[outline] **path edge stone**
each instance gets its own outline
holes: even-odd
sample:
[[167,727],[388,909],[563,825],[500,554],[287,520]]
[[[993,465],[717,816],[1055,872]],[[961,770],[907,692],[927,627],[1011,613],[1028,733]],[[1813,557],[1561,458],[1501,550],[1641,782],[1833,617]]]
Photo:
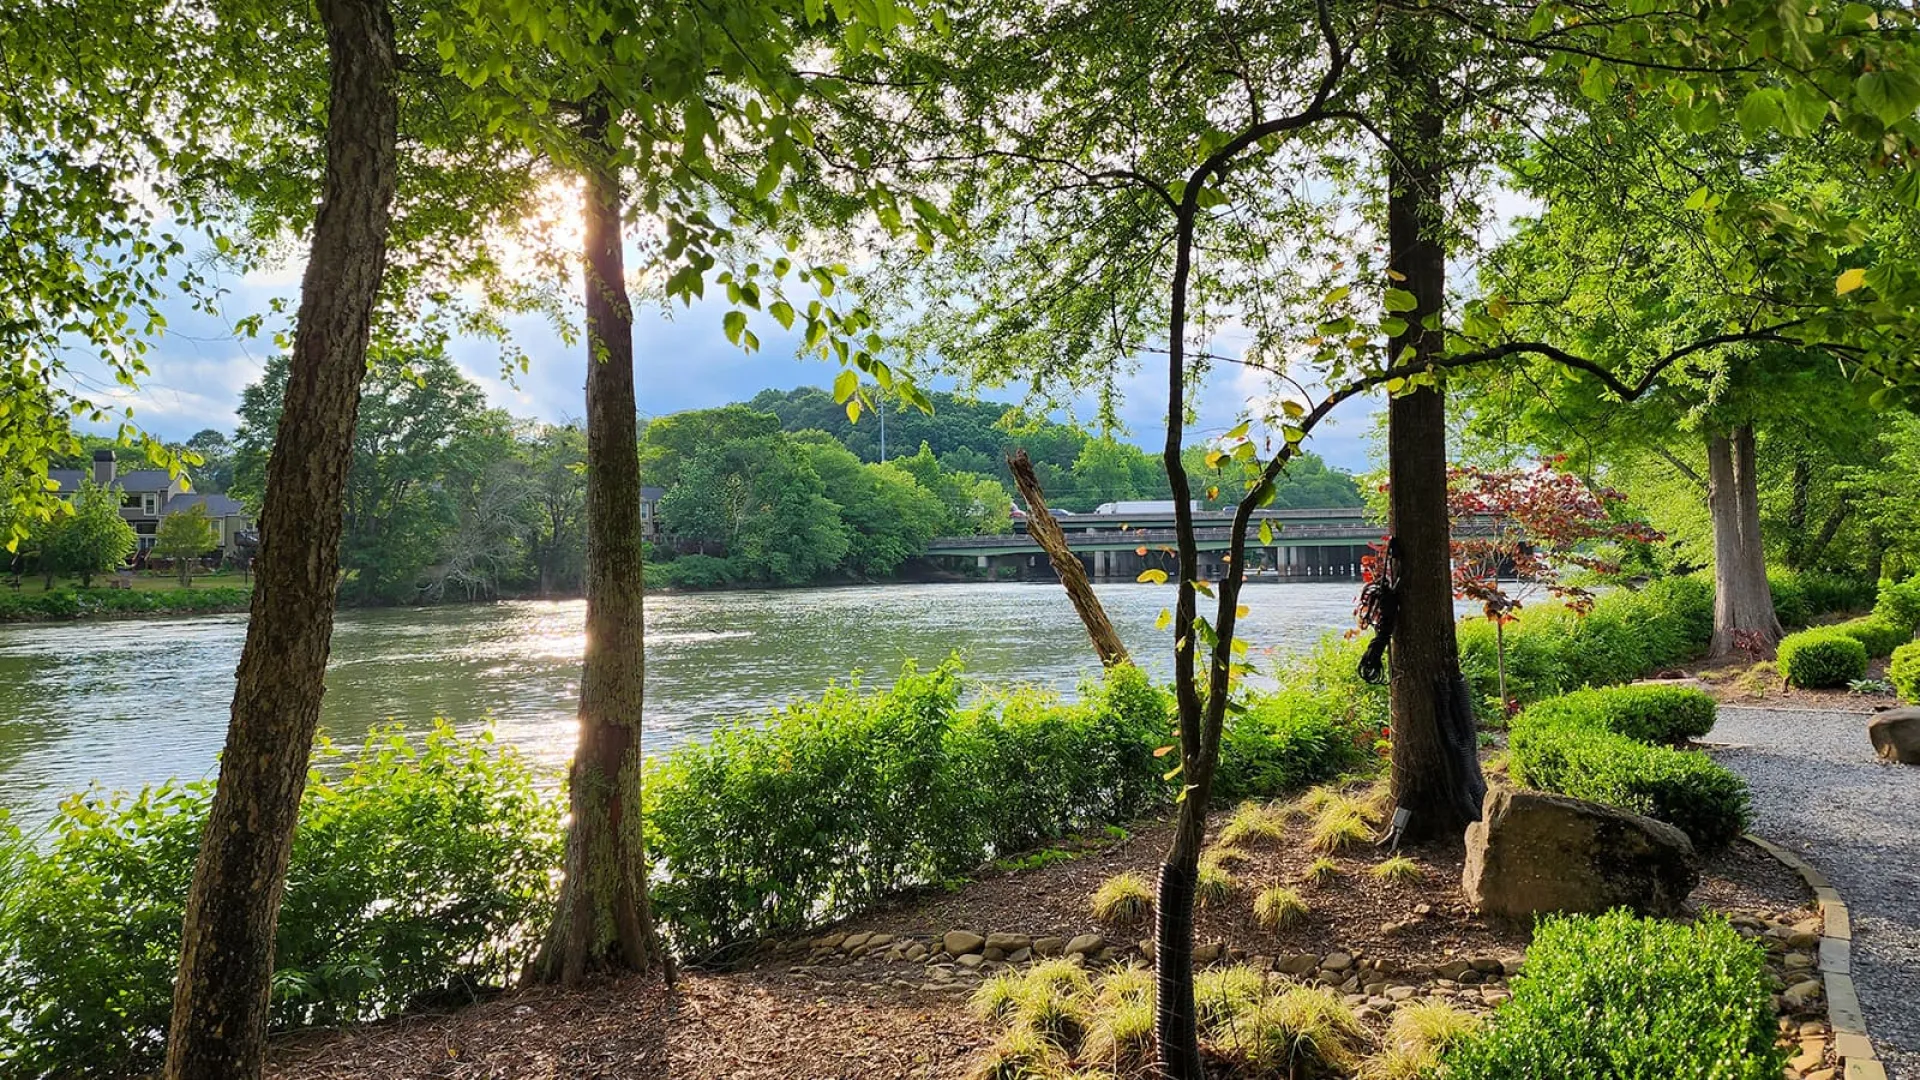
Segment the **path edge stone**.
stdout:
[[1824,980],[1826,1009],[1834,1038],[1834,1053],[1842,1068],[1843,1080],[1887,1080],[1885,1069],[1876,1056],[1850,970],[1851,917],[1847,904],[1825,875],[1799,855],[1760,836],[1749,833],[1742,837],[1800,875],[1813,891],[1823,917],[1823,934],[1818,951],[1818,968]]

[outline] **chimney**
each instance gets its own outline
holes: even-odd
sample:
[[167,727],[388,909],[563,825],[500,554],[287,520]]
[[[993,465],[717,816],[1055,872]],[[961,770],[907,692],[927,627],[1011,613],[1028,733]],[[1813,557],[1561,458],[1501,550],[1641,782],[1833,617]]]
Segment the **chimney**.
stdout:
[[115,482],[117,467],[115,453],[112,449],[99,449],[93,452],[92,469],[92,477],[95,485],[103,488],[111,486]]

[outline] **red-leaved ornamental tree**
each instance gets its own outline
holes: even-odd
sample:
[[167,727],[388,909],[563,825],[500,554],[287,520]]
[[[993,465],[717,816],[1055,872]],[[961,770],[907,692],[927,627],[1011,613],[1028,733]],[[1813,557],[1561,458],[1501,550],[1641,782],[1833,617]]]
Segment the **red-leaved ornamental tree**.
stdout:
[[[1506,685],[1504,626],[1516,616],[1526,601],[1543,592],[1584,615],[1596,599],[1588,588],[1566,583],[1561,576],[1571,567],[1607,576],[1618,572],[1620,544],[1658,542],[1665,537],[1654,528],[1619,512],[1626,502],[1624,494],[1561,469],[1565,456],[1553,456],[1527,467],[1495,469],[1453,466],[1447,472],[1454,596],[1479,603],[1496,630],[1500,700],[1512,708]],[[1384,572],[1382,544],[1363,560],[1363,580],[1372,584]],[[1362,606],[1361,627],[1368,627],[1373,614]]]

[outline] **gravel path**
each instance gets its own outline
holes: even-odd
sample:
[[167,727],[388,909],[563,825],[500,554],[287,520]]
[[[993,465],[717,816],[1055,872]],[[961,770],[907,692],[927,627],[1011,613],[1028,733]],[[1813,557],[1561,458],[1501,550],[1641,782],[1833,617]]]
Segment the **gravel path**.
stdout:
[[1756,833],[1796,851],[1827,875],[1847,902],[1853,919],[1852,970],[1872,1038],[1892,1080],[1920,1080],[1920,767],[1880,764],[1867,740],[1866,713],[1724,707],[1710,740],[1723,746],[1714,755],[1747,778],[1753,789]]

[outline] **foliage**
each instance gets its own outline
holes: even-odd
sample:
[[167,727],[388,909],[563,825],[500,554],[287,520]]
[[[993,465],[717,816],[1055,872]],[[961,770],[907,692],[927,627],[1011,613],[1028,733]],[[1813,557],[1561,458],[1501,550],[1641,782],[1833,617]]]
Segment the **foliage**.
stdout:
[[161,520],[151,552],[156,557],[177,560],[179,581],[182,587],[191,587],[191,560],[199,558],[220,545],[207,518],[204,504],[197,504],[185,511],[168,514]]
[[1528,723],[1568,724],[1591,730],[1609,731],[1641,742],[1672,745],[1703,737],[1711,731],[1717,719],[1717,701],[1709,694],[1692,688],[1636,685],[1587,689],[1549,699],[1529,707],[1524,714]]
[[1913,639],[1913,632],[1905,627],[1896,625],[1876,615],[1835,624],[1831,627],[1835,632],[1853,638],[1861,643],[1869,658],[1883,658],[1889,656],[1895,648]]
[[[527,764],[486,735],[463,739],[443,723],[418,746],[394,731],[375,732],[355,755],[325,745],[304,798],[276,945],[273,1017],[281,1028],[368,1020],[432,1002],[463,1002],[512,978],[530,953],[528,934],[545,919],[558,857],[558,814]],[[159,784],[131,796],[93,791],[66,800],[39,850],[20,849],[8,892],[0,896],[0,981],[21,995],[0,1012],[0,1058],[21,1076],[115,1074],[147,1068],[158,1055],[167,1024],[186,892],[212,793],[211,781]]]
[[1122,926],[1133,926],[1145,923],[1153,915],[1154,893],[1151,884],[1140,874],[1129,871],[1109,877],[1096,889],[1090,900],[1090,909],[1094,919]]
[[1780,642],[1777,659],[1782,676],[1791,685],[1804,688],[1823,688],[1844,686],[1850,681],[1864,676],[1868,670],[1869,651],[1860,639],[1839,629],[1822,627],[1789,635]]
[[1195,903],[1204,908],[1219,907],[1231,898],[1239,889],[1241,883],[1217,860],[1203,856],[1197,871],[1195,890]]
[[1304,920],[1309,912],[1308,906],[1298,892],[1286,886],[1275,885],[1262,890],[1255,898],[1252,909],[1255,924],[1263,929],[1273,930],[1290,928]]
[[1235,846],[1265,842],[1278,842],[1285,839],[1286,812],[1282,809],[1267,806],[1249,799],[1238,806],[1218,835],[1217,842],[1222,845]]
[[1365,844],[1373,839],[1373,831],[1359,814],[1345,811],[1334,811],[1317,814],[1310,831],[1309,848],[1318,853],[1334,853]]
[[1901,582],[1885,582],[1881,584],[1877,600],[1873,612],[1874,616],[1896,626],[1911,628],[1915,631],[1920,631],[1920,574]]
[[1396,855],[1384,860],[1369,869],[1369,873],[1379,880],[1398,883],[1413,883],[1422,880],[1423,873],[1418,864],[1408,856]]
[[1451,1049],[1475,1033],[1481,1025],[1480,1018],[1440,1000],[1418,1000],[1407,1002],[1395,1009],[1379,1054],[1364,1062],[1357,1080],[1422,1080],[1439,1072],[1442,1059]]
[[1555,709],[1549,701],[1522,712],[1513,725],[1509,746],[1512,775],[1522,784],[1619,808],[1663,821],[1682,829],[1700,848],[1717,848],[1730,842],[1743,832],[1751,820],[1749,789],[1743,779],[1702,753],[1649,744],[1594,724],[1611,722],[1610,709]]
[[[1536,607],[1520,613],[1506,628],[1508,690],[1513,698],[1525,704],[1576,688],[1629,682],[1703,653],[1712,632],[1713,606],[1711,587],[1698,577],[1660,578],[1637,590],[1622,588],[1603,594],[1584,617],[1561,606]],[[1462,622],[1457,631],[1462,670],[1478,701],[1498,703],[1494,634],[1486,622]]]
[[672,537],[707,554],[725,554],[741,579],[786,584],[803,584],[838,566],[852,548],[851,532],[807,454],[791,440],[773,435],[703,445],[682,467],[679,483],[660,500],[661,527]]
[[1222,761],[1214,784],[1222,799],[1271,796],[1355,771],[1370,761],[1367,752],[1374,729],[1360,728],[1347,717],[1352,706],[1330,691],[1283,690],[1251,700],[1245,710],[1229,717],[1222,734]]
[[1166,733],[1166,702],[1136,669],[1116,670],[1072,705],[1033,691],[997,694],[962,709],[960,667],[951,662],[929,672],[907,667],[888,691],[867,691],[854,683],[757,721],[724,725],[704,744],[688,746],[651,762],[644,786],[650,849],[660,878],[655,904],[686,955],[701,957],[722,946],[862,910],[895,888],[964,875],[996,855],[1020,851],[1083,827],[1131,818],[1169,797],[1152,751]]
[[70,512],[57,514],[43,532],[39,546],[41,568],[49,575],[56,572],[80,577],[83,587],[90,585],[93,575],[110,572],[122,566],[138,545],[135,531],[119,514],[121,498],[118,488],[99,488],[88,479],[83,481],[71,504]]
[[1316,886],[1328,884],[1340,874],[1339,864],[1330,857],[1320,856],[1315,859],[1302,874],[1303,882]]
[[1920,642],[1914,642],[1900,647],[1893,652],[1889,663],[1888,678],[1903,701],[1909,704],[1920,704]]
[[1548,917],[1537,926],[1524,972],[1511,983],[1512,996],[1480,1030],[1454,1043],[1443,1055],[1449,1080],[1499,1080],[1519,1076],[1550,1076],[1578,1080],[1662,1080],[1682,1076],[1704,1080],[1771,1080],[1781,1074],[1786,1053],[1777,1047],[1775,1019],[1763,950],[1713,915],[1687,924],[1640,918],[1620,910],[1597,918]]
[[1241,1063],[1257,1075],[1290,1076],[1348,1075],[1358,1063],[1365,1037],[1364,1029],[1336,992],[1327,986],[1270,986],[1267,992],[1210,1033],[1220,1054]]
[[243,587],[217,586],[212,588],[155,590],[59,589],[42,593],[0,591],[0,622],[50,620],[129,614],[177,614],[246,611],[250,602],[251,590]]

